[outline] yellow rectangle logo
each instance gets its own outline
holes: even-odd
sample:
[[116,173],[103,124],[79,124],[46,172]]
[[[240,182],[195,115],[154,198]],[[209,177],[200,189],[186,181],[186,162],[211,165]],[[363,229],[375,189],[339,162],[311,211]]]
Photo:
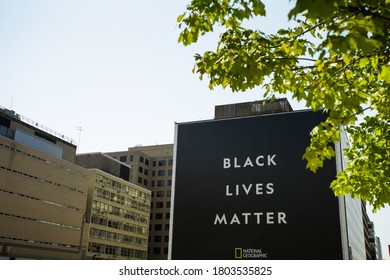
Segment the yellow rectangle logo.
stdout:
[[235,258],[238,259],[242,259],[242,248],[235,248]]

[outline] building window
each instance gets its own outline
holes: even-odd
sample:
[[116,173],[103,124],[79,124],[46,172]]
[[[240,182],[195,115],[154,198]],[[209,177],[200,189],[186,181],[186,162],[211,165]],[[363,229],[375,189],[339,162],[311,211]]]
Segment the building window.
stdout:
[[162,229],[162,224],[155,224],[155,231],[161,231]]
[[168,176],[172,176],[172,170],[170,168],[168,171]]
[[156,208],[163,208],[164,206],[164,202],[156,202]]
[[172,186],[172,180],[168,180],[168,182],[167,180],[168,186]]
[[149,165],[149,160],[147,159],[145,159],[145,165],[149,166],[147,165]]
[[104,218],[99,216],[93,215],[92,217],[92,221],[90,221],[94,224],[97,224],[107,226],[107,218]]
[[171,190],[168,190],[167,193],[167,197],[171,197]]
[[130,155],[129,160],[132,161],[134,160],[134,156],[132,155]]
[[157,197],[164,197],[164,191],[157,191]]
[[104,251],[104,245],[92,242],[89,242],[89,246],[88,251],[93,252],[99,253],[103,253]]
[[144,174],[147,175],[148,175],[148,169],[144,169]]
[[172,202],[168,201],[166,203],[166,208],[170,208],[171,207],[171,203]]
[[158,172],[158,176],[165,176],[165,170],[159,170]]
[[133,249],[125,248],[121,248],[121,256],[128,257],[132,257],[134,255],[134,251]]
[[161,254],[161,248],[159,247],[154,247],[153,250],[153,254]]
[[127,156],[120,156],[119,159],[121,162],[126,162],[127,160]]
[[162,237],[158,235],[157,235],[155,236],[154,237],[154,242],[161,242],[162,241]]
[[166,213],[166,219],[170,219],[170,213]]
[[142,177],[138,177],[138,183],[141,184],[142,184],[142,180],[143,182]]
[[164,247],[164,254],[168,254],[168,247]]
[[142,173],[143,173],[143,169],[140,165],[139,167],[139,172]]
[[235,117],[235,104],[230,104],[232,105],[225,105],[224,108],[224,117],[226,118]]
[[108,223],[108,227],[119,229],[121,228],[121,223],[116,221],[109,220]]
[[156,213],[155,215],[155,219],[163,219],[163,213]]
[[142,163],[144,163],[144,157],[142,156],[141,155],[139,161]]
[[166,164],[166,160],[159,160],[158,165],[161,166],[165,166]]
[[144,186],[148,186],[148,181],[145,179],[143,179],[143,184]]
[[105,254],[114,255],[116,255],[117,251],[117,247],[112,246],[108,245],[106,245]]
[[163,180],[158,180],[157,182],[157,186],[161,187],[165,186],[165,181]]
[[168,165],[171,166],[173,165],[173,160],[171,159],[169,160],[168,161]]
[[168,231],[169,231],[169,224],[165,224],[165,230]]

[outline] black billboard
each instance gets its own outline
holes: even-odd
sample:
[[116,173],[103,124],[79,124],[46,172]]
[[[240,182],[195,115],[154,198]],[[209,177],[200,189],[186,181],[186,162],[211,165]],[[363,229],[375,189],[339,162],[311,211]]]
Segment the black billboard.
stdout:
[[310,140],[309,134],[313,127],[325,119],[325,115],[308,111],[295,112],[248,117],[177,124],[175,147],[175,178],[171,240],[171,258],[188,260],[261,259],[296,259],[300,260],[313,259],[342,259],[341,235],[338,200],[328,186],[336,174],[335,160],[327,161],[324,167],[315,174],[306,169],[306,162],[301,158]]

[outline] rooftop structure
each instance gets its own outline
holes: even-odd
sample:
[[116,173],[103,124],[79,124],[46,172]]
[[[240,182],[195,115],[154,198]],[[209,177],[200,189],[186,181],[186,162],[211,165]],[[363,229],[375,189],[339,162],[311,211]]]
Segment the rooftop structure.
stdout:
[[58,158],[73,162],[76,154],[76,148],[75,141],[64,135],[18,114],[13,111],[0,106],[0,135],[11,139],[20,144],[25,145]]
[[276,113],[287,112],[294,111],[286,98],[280,98],[282,99],[269,100],[265,100],[250,102],[223,105],[215,106],[215,119],[219,119],[239,117],[267,114]]

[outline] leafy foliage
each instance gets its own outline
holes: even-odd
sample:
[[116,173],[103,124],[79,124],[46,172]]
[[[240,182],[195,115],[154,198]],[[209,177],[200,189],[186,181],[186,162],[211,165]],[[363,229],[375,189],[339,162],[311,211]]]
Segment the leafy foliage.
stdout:
[[[303,156],[307,161],[307,167],[314,172],[323,165],[324,160],[332,158],[335,154],[331,144],[340,140],[340,129],[345,126],[350,135],[350,146],[346,151],[349,161],[348,166],[331,185],[336,195],[343,195],[347,193],[371,203],[376,211],[390,202],[390,89],[390,0],[296,0],[288,16],[290,20],[295,21],[297,27],[287,27],[278,31],[274,34],[266,34],[259,30],[245,28],[245,24],[253,18],[266,15],[265,5],[261,1],[253,0],[192,0],[185,13],[177,17],[181,32],[178,40],[185,45],[196,43],[199,37],[209,32],[213,32],[216,26],[224,27],[215,50],[195,55],[195,72],[199,73],[201,79],[206,75],[209,79],[209,86],[212,90],[215,86],[229,87],[234,91],[245,91],[259,86],[263,87],[265,97],[272,98],[274,93],[289,94],[298,101],[304,101],[306,105],[315,111],[322,110],[328,114],[328,119],[313,129],[311,133],[311,142]],[[368,109],[373,111],[374,115],[359,122],[358,120]]]

